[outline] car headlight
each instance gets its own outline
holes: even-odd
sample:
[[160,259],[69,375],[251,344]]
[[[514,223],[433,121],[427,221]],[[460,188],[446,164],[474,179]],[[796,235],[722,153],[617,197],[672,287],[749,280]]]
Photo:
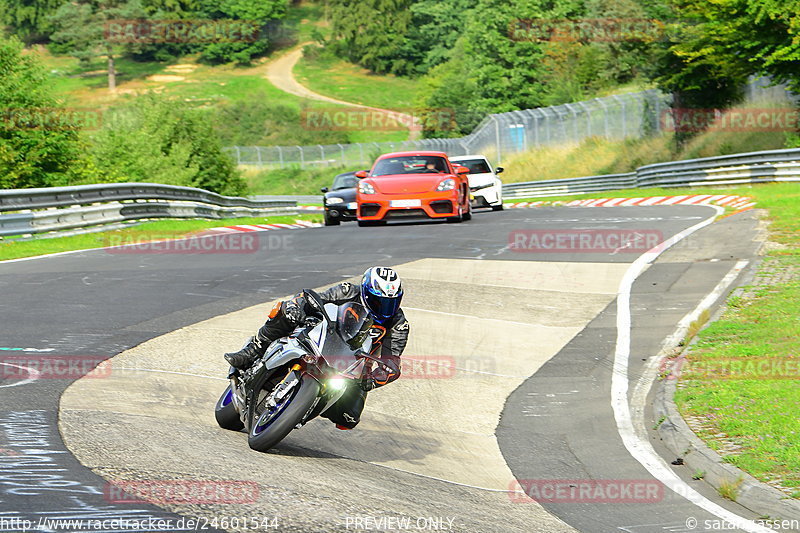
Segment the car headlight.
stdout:
[[368,183],[369,182],[360,181],[359,184],[359,193],[364,194],[375,194],[375,190],[372,184]]
[[455,180],[451,178],[448,178],[439,183],[435,191],[444,191],[453,190],[455,187]]
[[343,203],[345,201],[341,198],[337,197],[328,197],[330,198],[326,198],[326,202],[324,202],[328,205],[331,205]]

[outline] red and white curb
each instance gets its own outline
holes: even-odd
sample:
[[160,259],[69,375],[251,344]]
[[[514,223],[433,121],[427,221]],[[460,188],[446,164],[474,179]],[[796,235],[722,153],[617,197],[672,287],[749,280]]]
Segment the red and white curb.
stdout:
[[684,195],[680,196],[663,196],[628,198],[607,198],[566,201],[546,201],[505,203],[506,208],[529,208],[549,206],[586,207],[646,206],[663,205],[717,205],[739,210],[749,209],[756,205],[751,197],[732,195]]
[[301,229],[321,226],[323,224],[305,221],[298,221],[293,224],[284,224],[280,223],[272,224],[261,224],[237,225],[207,229],[203,231],[201,235],[224,234],[231,233],[267,231],[281,229]]
[[315,206],[303,205],[301,206],[297,206],[298,211],[299,210],[307,211],[309,210],[320,211],[324,210],[324,206]]

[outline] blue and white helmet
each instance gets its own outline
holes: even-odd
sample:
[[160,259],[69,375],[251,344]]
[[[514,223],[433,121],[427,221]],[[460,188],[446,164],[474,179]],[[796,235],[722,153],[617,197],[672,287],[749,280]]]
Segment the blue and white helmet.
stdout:
[[373,267],[366,270],[361,280],[361,301],[373,316],[376,322],[381,323],[391,318],[399,309],[403,293],[400,277],[393,269],[385,267]]

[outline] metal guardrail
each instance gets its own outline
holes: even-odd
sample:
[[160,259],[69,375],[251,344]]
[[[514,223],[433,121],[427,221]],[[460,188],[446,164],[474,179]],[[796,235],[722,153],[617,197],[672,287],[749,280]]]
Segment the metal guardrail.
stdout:
[[564,196],[612,190],[659,187],[667,188],[718,185],[737,185],[774,182],[800,182],[800,149],[787,149],[756,152],[655,164],[640,167],[632,173],[513,183],[503,185],[503,197],[510,198]]
[[196,188],[144,183],[118,183],[65,187],[0,190],[0,236],[29,235],[84,228],[92,228],[123,222],[159,218],[200,218],[219,219],[294,213],[297,202],[292,200],[254,200],[238,197],[231,197]]

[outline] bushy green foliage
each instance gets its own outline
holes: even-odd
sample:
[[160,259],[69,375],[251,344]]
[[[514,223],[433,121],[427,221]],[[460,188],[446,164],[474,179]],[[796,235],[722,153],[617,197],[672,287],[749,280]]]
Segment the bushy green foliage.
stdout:
[[0,39],[0,188],[41,187],[67,184],[71,178],[71,168],[78,158],[81,148],[76,124],[72,123],[70,117],[59,109],[46,84],[46,75],[34,57],[22,54],[22,43],[15,39]]
[[[203,18],[221,21],[244,21],[253,22],[262,28],[267,28],[268,23],[273,20],[282,18],[286,15],[287,0],[260,0],[256,2],[252,0],[199,0],[199,9],[192,15],[198,18]],[[201,57],[211,63],[218,63],[235,62],[241,64],[249,63],[253,57],[263,54],[268,50],[270,41],[269,35],[263,32],[259,35],[255,35],[253,39],[233,40],[229,42],[220,42],[204,44],[198,47],[201,52]]]
[[391,69],[397,74],[415,76],[426,74],[434,67],[448,61],[456,42],[464,30],[467,17],[474,2],[470,0],[416,0],[410,7],[411,18],[402,44],[397,55],[403,59]]
[[347,132],[343,131],[322,131],[307,127],[303,119],[303,112],[291,106],[269,102],[265,96],[261,99],[256,99],[250,102],[234,102],[225,104],[210,112],[209,121],[213,124],[224,146],[236,145],[243,146],[293,145],[350,143]]
[[0,26],[7,25],[18,37],[26,42],[38,42],[44,40],[52,29],[48,19],[64,1],[62,0],[0,0]]
[[228,195],[239,195],[245,192],[246,186],[230,157],[222,151],[220,141],[213,128],[202,112],[188,108],[179,102],[163,99],[154,95],[138,98],[134,104],[118,109],[108,115],[101,129],[93,135],[91,154],[102,174],[101,182],[153,182],[197,187]]
[[378,73],[394,73],[407,72],[413,68],[408,58],[403,57],[405,36],[408,30],[411,19],[410,8],[414,0],[362,0],[355,2],[351,0],[328,0],[328,17],[332,25],[332,46],[344,57]]

